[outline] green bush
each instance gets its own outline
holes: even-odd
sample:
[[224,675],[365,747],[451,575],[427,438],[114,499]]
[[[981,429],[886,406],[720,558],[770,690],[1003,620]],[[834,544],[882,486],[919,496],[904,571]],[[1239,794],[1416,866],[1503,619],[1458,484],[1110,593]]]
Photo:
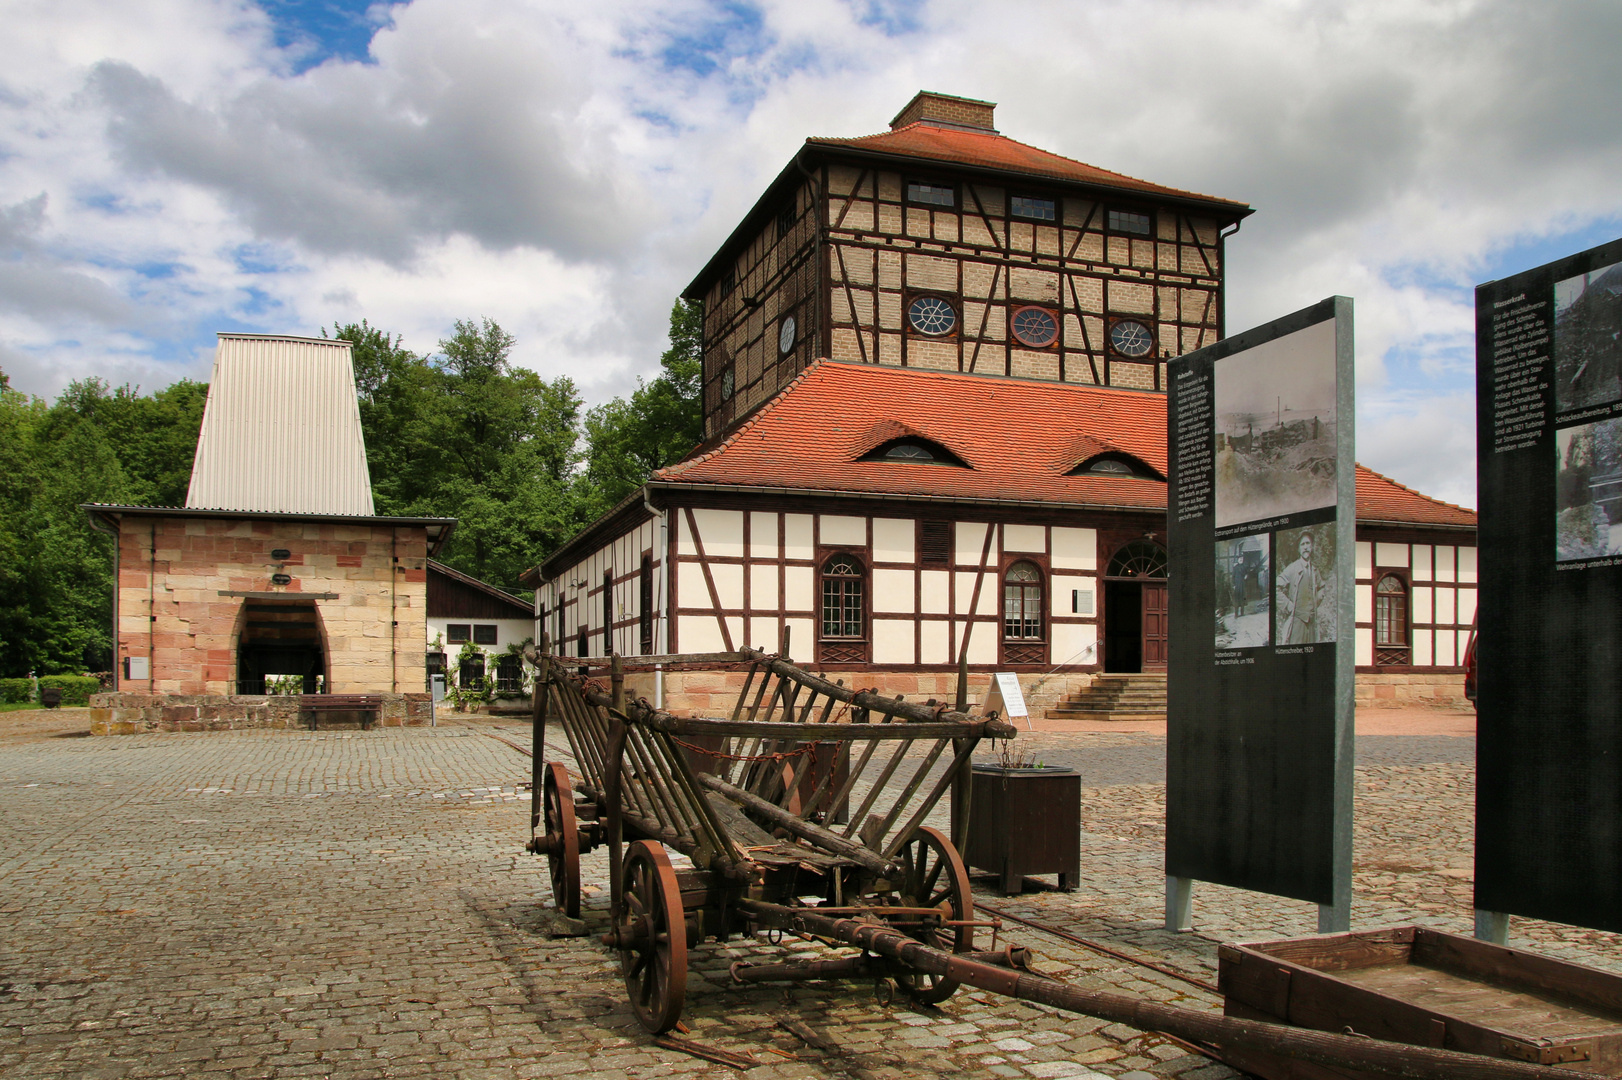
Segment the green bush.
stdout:
[[[100,683],[97,678],[88,676],[54,675],[56,676],[41,676],[38,681],[41,689],[54,687],[62,690],[61,705],[66,706],[86,706],[90,695],[99,691]],[[9,680],[25,682],[27,680]]]
[[29,702],[33,700],[33,691],[32,680],[25,678],[2,678],[0,682],[0,703],[11,704]]

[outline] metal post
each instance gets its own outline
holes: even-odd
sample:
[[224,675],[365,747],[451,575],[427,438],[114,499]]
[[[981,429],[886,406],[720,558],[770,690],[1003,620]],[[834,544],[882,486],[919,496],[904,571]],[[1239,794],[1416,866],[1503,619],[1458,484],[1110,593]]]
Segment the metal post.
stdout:
[[1477,908],[1474,913],[1474,938],[1498,945],[1507,945],[1509,918],[1508,913],[1491,911]]
[[1177,932],[1187,932],[1192,930],[1192,891],[1193,879],[1168,875],[1165,879],[1165,930]]
[[1318,930],[1320,934],[1349,932],[1350,928],[1350,906],[1346,903],[1319,905]]

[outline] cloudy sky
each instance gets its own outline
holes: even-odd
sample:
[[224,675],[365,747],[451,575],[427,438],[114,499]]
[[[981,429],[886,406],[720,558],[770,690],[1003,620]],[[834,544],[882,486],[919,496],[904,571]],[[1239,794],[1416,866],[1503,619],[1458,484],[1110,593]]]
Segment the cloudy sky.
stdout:
[[370,4],[349,0],[0,0],[9,45],[0,78],[0,365],[18,389],[46,396],[89,374],[152,389],[182,377],[206,378],[216,330],[306,333],[363,317],[429,352],[456,319],[489,315],[518,336],[519,363],[575,378],[592,402],[624,392],[656,367],[671,302],[805,136],[875,133],[921,87],[994,101],[1003,133],[1071,157],[1161,183],[1251,202],[1258,211],[1229,243],[1229,328],[1237,331],[1338,292],[1356,298],[1362,461],[1426,491],[1473,506],[1473,285],[1622,235],[1622,4],[1552,0],[1003,0],[425,0]]

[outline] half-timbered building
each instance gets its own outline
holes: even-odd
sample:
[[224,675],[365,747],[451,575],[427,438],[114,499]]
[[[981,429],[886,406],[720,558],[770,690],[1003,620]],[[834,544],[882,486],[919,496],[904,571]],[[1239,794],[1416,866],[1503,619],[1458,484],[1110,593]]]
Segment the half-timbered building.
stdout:
[[[701,653],[786,643],[793,659],[885,692],[948,698],[960,662],[977,672],[1017,671],[1034,705],[1054,703],[1102,676],[1164,671],[1168,643],[1165,571],[1166,361],[1222,337],[1224,241],[1251,210],[1246,204],[1155,185],[1051,154],[997,133],[991,104],[922,92],[878,136],[808,139],[683,295],[703,302],[704,443],[526,574],[545,631],[568,655]],[[1463,650],[1474,612],[1474,515],[1359,467],[1356,634],[1360,696],[1413,700],[1458,697]],[[726,672],[676,673],[642,688],[672,708],[700,711],[723,704],[734,689]]]

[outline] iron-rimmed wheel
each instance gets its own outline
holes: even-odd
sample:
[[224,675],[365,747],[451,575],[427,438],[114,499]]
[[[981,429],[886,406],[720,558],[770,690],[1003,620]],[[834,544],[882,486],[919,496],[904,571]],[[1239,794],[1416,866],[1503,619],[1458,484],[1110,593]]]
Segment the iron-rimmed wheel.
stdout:
[[544,780],[544,804],[545,844],[554,899],[557,909],[573,919],[580,915],[580,844],[571,783],[566,768],[560,763],[554,762],[547,765]]
[[643,840],[631,844],[625,857],[622,879],[623,898],[616,915],[621,967],[633,1011],[644,1027],[653,1034],[664,1034],[676,1025],[684,1005],[687,964],[687,929],[677,878],[663,846],[653,841]]
[[[952,842],[935,828],[921,828],[900,851],[899,857],[903,872],[899,899],[902,906],[938,908],[942,915],[907,931],[910,935],[935,948],[963,954],[973,949],[973,927],[962,923],[972,920],[973,904],[967,868]],[[956,980],[924,973],[902,976],[899,981],[912,999],[934,1005],[947,999],[960,985]]]

